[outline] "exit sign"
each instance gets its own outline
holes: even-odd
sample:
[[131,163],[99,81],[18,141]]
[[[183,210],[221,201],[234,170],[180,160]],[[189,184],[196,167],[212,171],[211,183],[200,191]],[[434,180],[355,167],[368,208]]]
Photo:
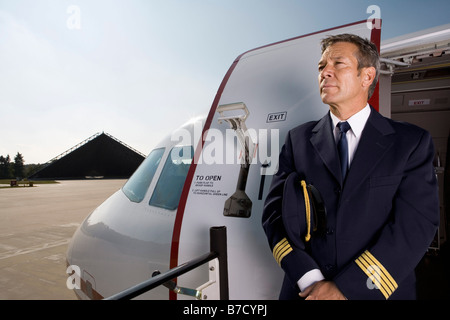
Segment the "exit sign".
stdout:
[[414,106],[429,105],[430,103],[430,99],[420,99],[418,100],[409,100],[409,101],[408,105],[410,106]]

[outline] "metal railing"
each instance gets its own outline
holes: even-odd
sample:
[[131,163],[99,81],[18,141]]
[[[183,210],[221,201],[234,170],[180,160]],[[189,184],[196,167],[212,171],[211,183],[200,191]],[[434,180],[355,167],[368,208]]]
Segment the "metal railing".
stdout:
[[167,271],[164,273],[155,272],[152,278],[109,297],[104,300],[124,300],[131,299],[140,295],[161,285],[163,285],[175,291],[176,284],[172,280],[204,264],[217,258],[219,266],[219,286],[220,300],[229,300],[228,278],[227,255],[227,249],[226,226],[210,227],[210,252]]

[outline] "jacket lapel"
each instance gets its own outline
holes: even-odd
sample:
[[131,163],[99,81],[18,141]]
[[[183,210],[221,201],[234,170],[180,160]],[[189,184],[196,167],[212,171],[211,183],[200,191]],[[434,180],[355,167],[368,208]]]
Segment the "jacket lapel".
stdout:
[[363,182],[376,166],[393,144],[395,131],[387,120],[372,108],[371,113],[364,129],[349,170],[345,184],[345,188],[348,192],[357,188],[359,184]]
[[312,130],[312,136],[310,139],[310,141],[326,166],[333,176],[334,176],[338,183],[342,185],[342,179],[340,171],[340,166],[339,161],[337,155],[337,149],[333,134],[331,129],[332,125],[331,119],[328,113],[322,118]]
[[[349,170],[345,184],[353,189],[367,177],[375,166],[382,158],[387,150],[392,146],[394,130],[388,121],[377,111],[371,108],[371,113],[364,129],[358,146]],[[323,162],[339,184],[343,187],[343,184],[337,152],[337,148],[332,131],[332,122],[328,113],[316,125],[312,131],[312,136],[310,140]]]

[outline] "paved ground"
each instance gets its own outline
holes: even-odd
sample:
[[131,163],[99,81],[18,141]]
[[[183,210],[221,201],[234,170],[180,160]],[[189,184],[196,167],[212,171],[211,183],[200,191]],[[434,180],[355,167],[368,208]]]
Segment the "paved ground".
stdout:
[[65,286],[67,280],[65,255],[68,243],[76,229],[88,214],[112,194],[123,186],[126,180],[81,180],[77,181],[62,181],[58,184],[40,185],[33,187],[0,188],[0,299],[7,299],[12,300],[21,299],[25,300],[76,299],[75,294]]

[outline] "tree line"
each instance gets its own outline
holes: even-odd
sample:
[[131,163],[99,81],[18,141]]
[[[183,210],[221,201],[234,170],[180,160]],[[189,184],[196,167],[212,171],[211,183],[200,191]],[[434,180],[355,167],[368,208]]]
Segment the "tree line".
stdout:
[[17,178],[22,179],[25,175],[25,164],[24,158],[22,154],[18,152],[14,158],[14,162],[11,162],[11,159],[9,155],[4,156],[0,154],[0,178],[3,179]]

